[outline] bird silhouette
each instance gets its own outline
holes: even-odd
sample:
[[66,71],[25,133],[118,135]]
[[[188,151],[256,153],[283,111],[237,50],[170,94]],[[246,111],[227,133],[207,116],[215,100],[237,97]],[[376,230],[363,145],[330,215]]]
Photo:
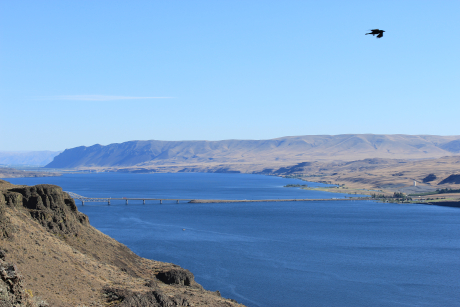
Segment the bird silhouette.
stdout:
[[365,35],[372,34],[373,36],[377,35],[377,38],[379,38],[383,37],[383,32],[385,32],[384,30],[374,29],[372,29],[370,33],[366,33]]

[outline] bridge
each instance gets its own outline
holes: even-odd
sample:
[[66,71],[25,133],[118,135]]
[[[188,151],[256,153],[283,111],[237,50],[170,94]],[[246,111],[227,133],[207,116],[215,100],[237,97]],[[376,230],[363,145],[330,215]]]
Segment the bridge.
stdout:
[[160,205],[164,201],[176,201],[176,203],[180,203],[178,202],[183,201],[191,202],[193,200],[191,199],[177,199],[155,198],[129,198],[125,197],[121,198],[100,198],[88,197],[82,196],[72,192],[66,191],[65,191],[67,193],[74,199],[81,201],[83,206],[84,206],[85,202],[106,202],[109,206],[111,201],[116,200],[121,200],[125,201],[126,205],[128,205],[128,201],[131,200],[142,200],[144,205],[147,200],[155,201],[159,201]]
[[338,201],[336,200],[345,201],[370,200],[373,198],[369,197],[359,197],[339,198],[317,199],[260,199],[246,200],[248,199],[240,200],[234,200],[198,199],[179,199],[175,198],[171,199],[163,198],[125,198],[127,197],[119,198],[95,198],[82,196],[75,193],[66,191],[72,198],[80,200],[84,206],[85,202],[106,202],[109,206],[111,201],[116,200],[124,200],[127,206],[129,200],[135,200],[137,201],[142,200],[144,205],[147,200],[154,201],[159,201],[160,205],[165,201],[176,201],[177,204],[181,201],[184,201],[188,203],[230,203],[253,202],[286,202],[299,201],[303,202],[310,201]]

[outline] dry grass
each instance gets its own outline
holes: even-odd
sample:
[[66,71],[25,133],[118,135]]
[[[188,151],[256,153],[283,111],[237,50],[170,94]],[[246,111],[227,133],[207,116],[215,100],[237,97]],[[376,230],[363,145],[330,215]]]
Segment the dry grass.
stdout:
[[[456,189],[460,188],[460,184],[438,184],[444,179],[451,175],[460,173],[460,157],[445,157],[438,159],[433,159],[413,161],[403,161],[399,160],[389,164],[375,165],[373,169],[344,169],[339,166],[327,169],[328,173],[323,172],[325,176],[319,177],[321,180],[330,182],[334,184],[345,184],[347,187],[361,189],[372,189],[394,191],[400,190],[401,188],[413,186],[415,180],[417,182],[417,186],[435,190],[435,189],[452,188]],[[423,183],[423,179],[430,174],[434,174],[436,179],[428,183]]]

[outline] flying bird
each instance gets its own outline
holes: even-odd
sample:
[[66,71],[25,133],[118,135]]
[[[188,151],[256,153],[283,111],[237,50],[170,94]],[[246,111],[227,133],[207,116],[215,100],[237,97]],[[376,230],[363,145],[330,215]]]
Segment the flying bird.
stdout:
[[377,38],[379,38],[383,37],[383,32],[385,32],[384,30],[374,29],[372,29],[370,33],[366,33],[365,35],[372,34],[373,36],[377,35]]

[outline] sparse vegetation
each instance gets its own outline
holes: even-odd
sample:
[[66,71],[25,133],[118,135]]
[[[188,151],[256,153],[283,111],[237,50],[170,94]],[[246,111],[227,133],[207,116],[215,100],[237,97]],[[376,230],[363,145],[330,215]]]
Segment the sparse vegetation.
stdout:
[[309,187],[307,186],[309,185],[305,184],[300,185],[302,184],[289,184],[284,186],[285,187],[293,187],[298,188]]
[[374,193],[370,196],[374,199],[384,200],[385,201],[394,200],[398,202],[401,202],[412,201],[412,198],[403,193],[399,192],[394,192],[394,194],[392,195],[378,194]]
[[460,193],[460,189],[457,189],[445,188],[443,189],[438,189],[435,191],[427,192],[423,193],[411,194],[408,196],[424,196],[440,194],[447,194]]

